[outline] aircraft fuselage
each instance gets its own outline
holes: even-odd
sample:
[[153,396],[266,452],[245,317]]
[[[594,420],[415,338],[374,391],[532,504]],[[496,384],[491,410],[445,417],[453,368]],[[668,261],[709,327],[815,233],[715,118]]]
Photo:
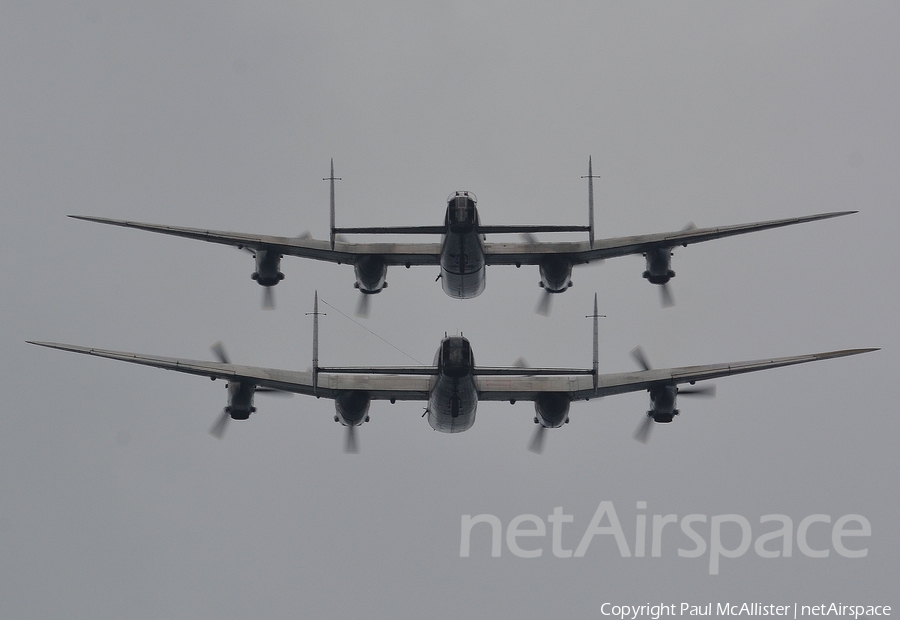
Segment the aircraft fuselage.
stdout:
[[482,293],[485,287],[485,256],[482,236],[478,231],[479,221],[474,197],[469,192],[457,192],[449,198],[445,220],[446,232],[442,241],[440,262],[442,287],[446,294],[454,298],[463,299],[473,298]]
[[473,375],[474,361],[469,341],[460,335],[444,338],[436,356],[435,362],[438,369],[438,377],[430,394],[428,402],[428,422],[434,430],[449,433],[462,432],[471,428],[474,423],[478,397]]

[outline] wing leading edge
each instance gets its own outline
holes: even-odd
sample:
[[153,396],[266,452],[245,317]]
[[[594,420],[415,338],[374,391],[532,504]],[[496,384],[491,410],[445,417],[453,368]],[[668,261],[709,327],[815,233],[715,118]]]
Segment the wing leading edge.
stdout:
[[280,391],[334,399],[339,392],[347,390],[365,390],[373,400],[426,400],[431,389],[434,371],[428,374],[419,375],[341,374],[319,371],[315,387],[311,371],[300,372],[181,358],[156,356],[48,342],[28,341],[29,344],[126,362],[210,378],[243,382]]
[[351,264],[361,256],[382,256],[388,265],[439,265],[441,243],[351,243],[336,239],[333,250],[330,241],[310,238],[260,235],[154,224],[89,216],[69,215],[75,219],[141,230],[254,250],[266,250],[282,254],[341,264]]
[[856,355],[879,350],[878,348],[858,348],[803,355],[731,363],[690,366],[599,375],[595,389],[592,375],[558,377],[540,376],[532,377],[489,377],[476,379],[480,399],[485,401],[522,400],[534,400],[538,394],[546,392],[568,393],[572,400],[589,400],[600,397],[647,390],[660,385],[677,385],[816,361]]
[[754,232],[854,214],[858,211],[839,211],[806,216],[719,227],[685,229],[680,231],[595,240],[592,245],[589,241],[567,242],[485,243],[485,258],[488,265],[539,264],[547,255],[564,255],[574,263],[586,263],[621,256],[644,253],[657,248],[681,246]]

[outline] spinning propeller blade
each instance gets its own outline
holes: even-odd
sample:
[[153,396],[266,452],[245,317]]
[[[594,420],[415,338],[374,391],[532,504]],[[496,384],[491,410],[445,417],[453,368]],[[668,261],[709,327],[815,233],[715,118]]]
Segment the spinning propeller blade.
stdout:
[[359,450],[355,430],[356,426],[348,424],[345,439],[344,452],[348,454],[358,454]]
[[[675,303],[671,288],[668,282],[660,285],[660,300],[662,308],[675,306]],[[697,228],[693,222],[688,222],[682,229],[682,231],[690,231]]]
[[637,428],[633,435],[634,439],[644,444],[646,444],[649,440],[650,433],[655,423],[652,417],[648,414],[647,414]]
[[636,346],[631,352],[632,357],[641,368],[646,371],[651,369],[651,367],[642,348],[640,346]]
[[[230,419],[230,414],[224,408],[209,431],[211,435],[219,439],[223,438],[228,423]],[[218,341],[210,347],[212,354],[222,363],[227,364],[231,363],[222,342]]]
[[[535,309],[536,313],[546,317],[549,316],[551,308],[551,294],[544,289]],[[538,239],[534,234],[530,233],[519,233],[523,243],[531,245],[538,244]]]
[[546,317],[549,316],[552,304],[552,294],[545,289],[544,289],[542,294],[535,309],[536,313]]
[[674,299],[672,295],[671,289],[669,283],[667,283],[660,285],[660,298],[662,307],[670,307],[675,305]]
[[533,435],[528,447],[528,450],[536,454],[542,454],[546,428],[542,425],[538,424]]
[[[649,411],[646,416],[638,426],[633,436],[638,441],[645,444],[649,441],[650,432],[656,423]],[[680,388],[677,391],[677,395],[710,397],[715,396],[716,390],[715,385],[708,385],[704,386]],[[631,355],[639,366],[644,370],[649,370],[652,368],[642,348],[638,346],[631,351]]]
[[272,286],[267,286],[263,288],[262,301],[262,308],[266,310],[273,310],[275,306],[274,295],[274,291]]
[[[649,440],[650,433],[655,422],[649,412],[644,418],[635,431],[633,438],[645,445]],[[642,348],[639,346],[634,348],[631,352],[632,357],[641,368],[646,371],[652,368]]]
[[360,293],[360,297],[355,312],[356,316],[363,318],[367,318],[369,316],[370,308],[370,299],[371,295],[363,293]]
[[[210,429],[210,434],[219,439],[223,438],[226,429],[231,416],[225,408]],[[209,347],[215,358],[223,364],[230,364],[231,362],[226,350],[222,341],[218,341]],[[268,395],[293,397],[292,393],[271,388],[259,387],[253,391]]]
[[210,348],[214,356],[222,363],[227,364],[231,363],[223,344],[221,341],[216,341]]
[[224,408],[220,415],[209,431],[211,435],[218,439],[222,439],[230,419],[230,415]]

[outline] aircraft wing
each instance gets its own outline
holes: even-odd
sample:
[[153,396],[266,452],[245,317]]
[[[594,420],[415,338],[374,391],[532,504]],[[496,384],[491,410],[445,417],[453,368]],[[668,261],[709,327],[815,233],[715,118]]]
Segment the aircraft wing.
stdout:
[[296,256],[334,263],[353,263],[357,257],[377,255],[383,258],[388,265],[439,265],[441,243],[351,243],[336,239],[333,249],[330,241],[310,238],[260,235],[153,224],[97,217],[69,215],[75,219],[153,232],[254,250],[269,250],[284,255]]
[[541,392],[565,392],[574,400],[585,400],[612,395],[647,390],[658,385],[675,385],[758,371],[821,360],[849,356],[879,350],[875,348],[861,348],[733,363],[691,366],[599,375],[595,389],[593,376],[582,374],[575,376],[476,376],[476,384],[480,400],[489,401],[519,400],[528,401],[535,400]]
[[590,241],[570,242],[485,243],[486,264],[538,264],[547,255],[564,255],[576,265],[625,255],[640,254],[658,248],[681,246],[732,236],[852,214],[857,211],[841,211],[752,223],[710,228],[691,228],[679,231],[596,240],[591,246]]
[[[188,359],[155,356],[55,343],[28,341],[36,345],[217,379],[246,382],[265,388],[332,399],[342,390],[365,390],[373,400],[427,400],[436,377],[436,369],[430,367],[398,368],[337,368],[320,370],[315,387],[312,372],[290,371]],[[565,374],[571,369],[523,369],[519,368],[474,370],[476,386],[480,401],[534,400],[543,392],[565,392],[574,400],[588,400],[604,396],[646,390],[658,385],[676,385],[786,366],[871,352],[878,348],[862,348],[734,363],[692,366],[598,375],[595,388],[593,375],[588,371],[571,370],[574,374]]]
[[[376,367],[370,373],[361,372],[357,374],[319,372],[315,388],[311,371],[302,372],[282,370],[198,360],[147,355],[48,342],[29,341],[30,344],[169,370],[216,379],[251,383],[256,386],[287,392],[333,399],[340,390],[365,390],[373,400],[427,400],[433,383],[435,370],[409,375],[378,374]],[[398,372],[410,370],[398,368]]]

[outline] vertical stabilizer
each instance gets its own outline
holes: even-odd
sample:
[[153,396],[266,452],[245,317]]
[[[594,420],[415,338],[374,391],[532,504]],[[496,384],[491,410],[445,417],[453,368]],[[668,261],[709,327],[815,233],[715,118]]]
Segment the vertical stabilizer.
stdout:
[[314,297],[313,326],[313,357],[312,362],[313,384],[313,392],[317,397],[317,381],[319,369],[318,360],[318,303],[317,290]]
[[341,179],[334,176],[334,168],[333,159],[332,157],[330,168],[330,176],[324,180],[330,180],[330,239],[331,249],[333,250],[335,246],[335,239],[336,235],[335,230],[335,180],[339,180]]
[[593,376],[593,387],[596,394],[598,388],[599,368],[599,339],[598,320],[599,316],[598,311],[598,304],[597,295],[595,292],[593,314],[593,364],[592,368]]
[[[582,176],[581,178],[588,178],[589,184],[589,238],[590,248],[593,249],[594,241],[594,211],[593,188],[593,179],[595,176],[592,172],[592,159],[589,155],[589,173],[586,177]],[[598,174],[595,178],[599,178]]]

